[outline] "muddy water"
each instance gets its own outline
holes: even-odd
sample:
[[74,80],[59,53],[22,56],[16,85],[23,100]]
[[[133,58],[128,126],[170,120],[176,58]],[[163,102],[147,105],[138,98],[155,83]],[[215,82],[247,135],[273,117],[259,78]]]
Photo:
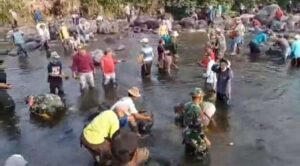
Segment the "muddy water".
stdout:
[[[213,143],[210,160],[203,163],[193,163],[184,157],[181,141],[181,130],[175,127],[173,123],[173,105],[189,99],[189,93],[192,88],[198,86],[203,86],[202,71],[196,63],[203,51],[201,49],[206,40],[203,34],[185,34],[180,37],[179,44],[181,60],[179,72],[174,72],[171,78],[160,77],[157,73],[156,68],[153,68],[152,81],[143,82],[140,78],[140,70],[135,57],[139,52],[138,40],[145,36],[130,34],[128,38],[119,40],[117,44],[125,44],[128,48],[122,52],[117,52],[118,56],[128,61],[118,65],[117,76],[120,87],[116,91],[104,90],[101,84],[101,75],[99,70],[96,77],[97,89],[83,96],[79,95],[79,84],[74,80],[67,80],[64,84],[68,106],[70,110],[63,116],[53,122],[41,122],[30,116],[24,103],[24,96],[31,94],[36,94],[48,92],[48,85],[46,81],[46,67],[47,61],[45,53],[41,51],[31,52],[28,59],[13,57],[6,57],[8,80],[15,87],[9,91],[18,105],[14,114],[0,117],[0,165],[10,155],[14,153],[20,153],[34,166],[59,166],[64,165],[83,166],[92,165],[92,158],[87,151],[79,146],[79,137],[85,120],[88,115],[101,102],[112,103],[119,97],[126,95],[126,89],[132,86],[137,86],[141,88],[143,97],[137,105],[153,112],[156,117],[152,135],[145,140],[155,158],[160,158],[170,161],[172,166],[180,165],[243,166],[297,166],[300,162],[299,156],[300,150],[299,146],[300,140],[300,110],[298,106],[300,99],[300,94],[298,90],[300,86],[299,71],[289,69],[286,65],[279,64],[275,55],[262,56],[260,61],[250,62],[246,55],[238,57],[231,57],[233,70],[235,75],[233,83],[233,104],[228,108],[219,107],[214,123],[208,131],[208,135]],[[91,50],[96,48],[117,47],[104,42],[102,37],[99,41],[91,44]],[[63,58],[65,72],[71,74],[69,67],[71,63],[69,55]],[[155,36],[148,35],[152,45],[156,47],[157,41]],[[228,146],[228,142],[234,142],[234,146]],[[62,54],[61,47],[58,51]]]

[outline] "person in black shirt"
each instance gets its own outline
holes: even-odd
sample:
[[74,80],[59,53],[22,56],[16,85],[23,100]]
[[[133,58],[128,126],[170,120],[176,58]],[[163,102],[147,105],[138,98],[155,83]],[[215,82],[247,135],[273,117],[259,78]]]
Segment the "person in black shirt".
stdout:
[[294,5],[292,1],[290,0],[286,7],[288,13],[293,13],[294,7]]
[[60,56],[56,53],[58,52],[52,52],[51,55],[51,59],[48,65],[48,80],[50,88],[50,93],[55,94],[56,94],[56,88],[58,91],[58,95],[62,96],[64,95],[63,84],[63,78],[65,77],[62,71],[62,65],[60,61],[59,60]]
[[3,65],[4,61],[2,60],[0,60],[0,111],[4,110],[7,111],[14,111],[15,107],[15,103],[13,99],[6,91],[12,88],[11,84],[7,83],[7,76],[5,71],[5,67]]

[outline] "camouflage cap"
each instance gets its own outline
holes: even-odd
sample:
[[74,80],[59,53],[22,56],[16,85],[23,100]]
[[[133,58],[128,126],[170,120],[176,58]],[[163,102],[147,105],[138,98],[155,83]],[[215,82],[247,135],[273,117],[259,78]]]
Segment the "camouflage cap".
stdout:
[[205,94],[203,90],[201,89],[203,88],[196,87],[196,89],[195,87],[191,93],[190,93],[192,97],[204,96]]

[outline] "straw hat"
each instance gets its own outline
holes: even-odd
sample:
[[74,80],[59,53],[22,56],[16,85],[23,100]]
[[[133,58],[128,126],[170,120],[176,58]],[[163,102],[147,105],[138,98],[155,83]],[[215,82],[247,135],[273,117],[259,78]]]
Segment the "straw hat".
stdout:
[[149,39],[147,38],[143,38],[143,39],[139,41],[142,43],[148,43],[149,41]]
[[133,87],[129,89],[128,92],[130,94],[135,97],[141,97],[141,96],[139,88],[135,87]]

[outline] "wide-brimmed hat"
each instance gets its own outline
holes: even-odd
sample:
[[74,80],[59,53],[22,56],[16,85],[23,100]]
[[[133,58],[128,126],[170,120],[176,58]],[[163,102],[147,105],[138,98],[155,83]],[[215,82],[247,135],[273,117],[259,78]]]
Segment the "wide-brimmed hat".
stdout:
[[148,43],[149,41],[149,39],[147,38],[143,38],[143,39],[139,41],[142,43]]
[[193,97],[198,97],[206,95],[205,94],[203,90],[202,89],[202,88],[197,87],[195,88],[194,88],[192,92],[189,94]]
[[55,51],[54,51],[52,52],[51,53],[51,58],[58,59],[60,58],[59,54]]
[[141,96],[139,88],[135,87],[133,87],[129,89],[128,92],[130,94],[135,97],[141,97]]

